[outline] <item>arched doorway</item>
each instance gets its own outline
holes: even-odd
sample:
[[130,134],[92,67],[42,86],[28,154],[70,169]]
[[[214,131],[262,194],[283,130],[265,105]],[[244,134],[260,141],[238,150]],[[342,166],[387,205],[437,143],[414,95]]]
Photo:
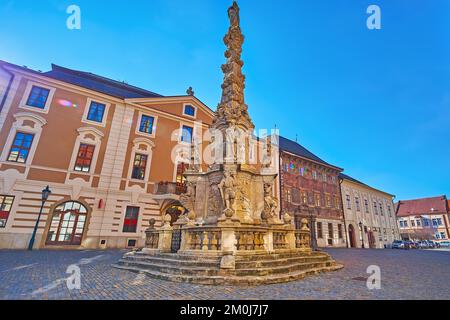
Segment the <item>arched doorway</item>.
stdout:
[[349,236],[350,247],[352,248],[356,248],[356,241],[355,234],[355,230],[352,224],[350,224],[348,228]]
[[178,202],[174,202],[166,208],[165,213],[164,215],[169,214],[171,217],[171,224],[172,226],[185,211],[185,208]]
[[84,205],[79,202],[73,201],[68,201],[57,206],[53,211],[52,218],[46,240],[46,245],[80,245],[82,240],[86,223],[88,210]]

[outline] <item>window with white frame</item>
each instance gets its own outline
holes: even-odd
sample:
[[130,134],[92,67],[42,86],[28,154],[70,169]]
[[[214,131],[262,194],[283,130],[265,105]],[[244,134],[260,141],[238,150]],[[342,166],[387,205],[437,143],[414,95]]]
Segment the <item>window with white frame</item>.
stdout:
[[33,113],[23,112],[12,115],[16,120],[13,124],[7,138],[2,152],[0,158],[1,161],[7,161],[24,164],[29,164],[31,163],[38,145],[43,128],[46,123],[45,119]]
[[101,131],[96,128],[92,127],[82,127],[77,129],[78,134],[79,134],[75,142],[70,163],[70,170],[80,173],[86,173],[84,174],[94,173],[99,153],[101,146],[101,141],[104,135]]
[[6,226],[7,221],[11,211],[14,199],[14,196],[0,195],[0,228],[5,228]]
[[106,121],[110,105],[110,103],[108,103],[88,98],[87,101],[82,120],[83,122],[99,126],[106,127]]
[[20,108],[31,110],[37,112],[44,113],[48,113],[56,88],[44,85],[45,84],[29,81],[26,86],[24,94],[20,103]]
[[26,104],[28,106],[35,107],[40,109],[44,109],[46,105],[48,98],[50,94],[50,90],[48,89],[33,85],[29,94]]
[[8,156],[7,161],[12,162],[22,163],[26,163],[32,144],[34,138],[34,134],[21,132],[17,132],[14,139]]
[[183,114],[186,115],[190,116],[191,117],[195,117],[196,113],[196,109],[193,105],[187,104],[185,106],[184,104],[184,109]]
[[155,118],[153,116],[143,115],[142,114],[140,121],[139,128],[139,132],[144,133],[151,135],[154,133],[154,122]]

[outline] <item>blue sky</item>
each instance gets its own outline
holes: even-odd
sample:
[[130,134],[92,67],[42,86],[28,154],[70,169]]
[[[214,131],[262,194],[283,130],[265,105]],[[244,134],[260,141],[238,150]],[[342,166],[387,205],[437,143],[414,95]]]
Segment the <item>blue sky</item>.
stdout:
[[[275,124],[286,138],[295,139],[328,162],[344,168],[346,173],[372,186],[394,194],[400,199],[450,194],[450,2],[446,0],[283,0],[243,0],[239,2],[241,9],[241,25],[246,38],[243,57],[247,79],[246,100],[257,128],[272,128]],[[200,99],[215,110],[220,97],[222,76],[220,66],[224,62],[222,37],[226,33],[228,21],[225,11],[232,1],[216,0],[89,1],[85,0],[59,1],[1,0],[0,5],[0,59],[45,71],[54,63],[71,68],[92,72],[151,90],[166,95],[184,94],[187,87],[192,86]],[[382,12],[382,30],[368,30],[366,26],[366,9],[371,4],[379,5]],[[71,3],[81,7],[82,30],[66,29],[66,9]]]

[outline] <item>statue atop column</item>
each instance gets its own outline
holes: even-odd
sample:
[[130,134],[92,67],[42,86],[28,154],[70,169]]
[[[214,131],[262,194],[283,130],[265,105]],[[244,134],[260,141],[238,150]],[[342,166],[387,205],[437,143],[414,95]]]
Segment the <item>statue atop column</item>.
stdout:
[[228,10],[228,14],[230,22],[230,26],[227,33],[224,38],[224,42],[227,48],[225,55],[227,59],[226,63],[221,67],[224,74],[224,78],[222,86],[222,96],[220,104],[218,106],[215,118],[213,121],[213,127],[220,129],[232,125],[236,125],[244,129],[253,129],[254,126],[247,111],[248,107],[245,103],[244,97],[245,77],[242,73],[242,67],[244,63],[241,59],[242,47],[244,40],[240,27],[239,7],[235,1]]

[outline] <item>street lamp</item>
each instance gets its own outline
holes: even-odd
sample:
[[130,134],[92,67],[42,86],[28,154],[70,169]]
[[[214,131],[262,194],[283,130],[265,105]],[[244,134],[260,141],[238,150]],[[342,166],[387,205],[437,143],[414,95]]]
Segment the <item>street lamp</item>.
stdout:
[[359,224],[359,225],[361,232],[361,236],[362,248],[365,248],[364,241],[364,234],[363,225],[361,221]]
[[32,251],[34,243],[36,234],[38,227],[41,215],[42,215],[42,213],[44,205],[48,198],[51,193],[49,186],[48,186],[43,190],[42,191],[42,201],[40,210],[34,229],[29,243],[28,250]]

